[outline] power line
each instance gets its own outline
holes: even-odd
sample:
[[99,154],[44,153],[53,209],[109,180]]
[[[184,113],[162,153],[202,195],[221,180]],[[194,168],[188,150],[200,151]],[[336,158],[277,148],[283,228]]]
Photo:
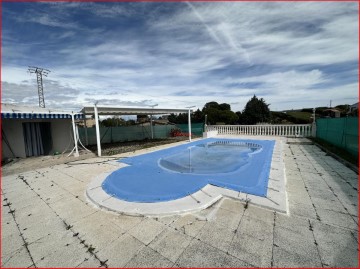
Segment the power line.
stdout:
[[43,76],[47,77],[48,73],[51,72],[50,70],[42,68],[31,66],[30,65],[28,69],[29,73],[35,73],[37,77],[38,94],[39,98],[39,107],[44,108],[45,108],[45,103],[43,89],[43,82],[42,78]]

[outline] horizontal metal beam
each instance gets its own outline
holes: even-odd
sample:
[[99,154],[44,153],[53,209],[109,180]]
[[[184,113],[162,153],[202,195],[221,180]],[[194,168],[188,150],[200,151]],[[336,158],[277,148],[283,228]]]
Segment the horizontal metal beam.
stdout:
[[[98,114],[99,115],[156,115],[161,114],[182,113],[188,113],[189,109],[182,109],[160,108],[131,108],[125,107],[127,108],[121,107],[101,107],[97,106]],[[92,115],[96,112],[94,112],[94,107],[92,106],[87,106],[82,109],[82,113],[86,115]],[[193,111],[191,110],[190,110],[191,113]]]

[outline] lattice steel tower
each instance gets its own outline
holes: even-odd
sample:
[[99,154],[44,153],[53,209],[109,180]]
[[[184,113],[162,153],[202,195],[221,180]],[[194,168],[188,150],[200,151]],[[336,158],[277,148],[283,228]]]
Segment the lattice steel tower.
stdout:
[[38,94],[39,98],[39,107],[45,108],[45,103],[43,89],[43,82],[42,78],[43,76],[47,77],[48,73],[52,71],[46,69],[37,67],[29,66],[29,67],[28,71],[31,73],[35,73],[37,77]]

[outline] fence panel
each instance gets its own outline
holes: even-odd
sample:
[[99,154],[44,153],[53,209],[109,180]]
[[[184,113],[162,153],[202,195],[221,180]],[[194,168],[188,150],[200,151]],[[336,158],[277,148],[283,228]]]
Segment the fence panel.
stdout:
[[[202,136],[204,129],[204,124],[202,123],[191,123],[191,132],[192,134]],[[187,133],[188,133],[188,124],[178,124],[176,125],[182,132]]]
[[[101,143],[113,143],[118,142],[129,141],[142,140],[147,138],[151,138],[151,126],[140,126],[130,126],[108,127],[100,127],[100,133]],[[158,125],[153,127],[153,132],[154,138],[166,138],[170,136],[170,130],[175,127],[171,125]],[[88,140],[89,145],[96,145],[96,131],[95,127],[91,128],[87,128]],[[85,143],[85,128],[79,128],[79,135],[82,142]]]
[[334,145],[344,149],[356,157],[358,154],[358,117],[345,117],[343,118],[334,118],[316,119],[316,137],[324,140]]

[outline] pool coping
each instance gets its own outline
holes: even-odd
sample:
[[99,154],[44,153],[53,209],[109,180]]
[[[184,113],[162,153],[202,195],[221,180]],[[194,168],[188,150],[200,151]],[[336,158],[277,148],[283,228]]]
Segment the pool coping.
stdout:
[[[188,196],[176,200],[153,203],[148,203],[130,202],[118,199],[108,194],[102,189],[101,185],[107,176],[116,170],[127,165],[113,160],[114,170],[106,173],[99,174],[91,181],[86,190],[86,195],[93,205],[99,208],[124,214],[138,216],[159,216],[183,214],[199,211],[210,206],[223,197],[227,197],[231,198],[286,214],[288,213],[288,206],[286,190],[286,184],[285,167],[283,159],[283,146],[286,140],[286,137],[250,136],[220,135],[215,138],[223,138],[265,140],[275,140],[272,158],[268,186],[267,197],[261,197],[227,189],[208,184],[198,191]],[[160,150],[163,148],[145,152],[147,153]],[[169,145],[170,148],[178,145]]]

